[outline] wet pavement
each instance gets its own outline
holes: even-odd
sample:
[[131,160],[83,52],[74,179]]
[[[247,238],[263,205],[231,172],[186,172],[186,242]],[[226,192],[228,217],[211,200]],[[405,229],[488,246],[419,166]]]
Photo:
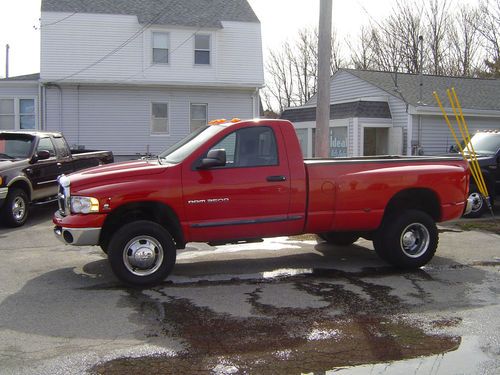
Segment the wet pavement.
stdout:
[[124,288],[113,276],[103,253],[95,247],[76,248],[64,246],[51,237],[50,208],[39,210],[26,228],[11,230],[0,228],[0,251],[3,261],[0,265],[0,374],[112,374],[135,373],[170,374],[398,374],[410,372],[417,374],[500,374],[500,236],[483,232],[465,232],[452,226],[440,227],[440,246],[432,262],[416,272],[398,272],[377,258],[369,241],[361,240],[346,248],[338,248],[314,241],[283,237],[252,244],[215,247],[195,243],[179,253],[174,273],[160,286],[144,289]]

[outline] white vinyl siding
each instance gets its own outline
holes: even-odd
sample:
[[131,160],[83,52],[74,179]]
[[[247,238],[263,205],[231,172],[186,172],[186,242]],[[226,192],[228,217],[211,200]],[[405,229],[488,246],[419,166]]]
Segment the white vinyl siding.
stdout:
[[194,65],[210,65],[211,57],[211,39],[210,35],[202,34],[196,34],[194,38]]
[[[255,87],[263,85],[264,81],[260,24],[243,22],[223,22],[223,28],[205,30],[192,27],[158,26],[144,31],[135,16],[123,15],[76,13],[66,20],[41,29],[41,81],[82,82],[106,82],[135,84],[166,84],[208,86],[231,84],[236,87]],[[203,70],[194,64],[194,36],[197,33],[210,36],[210,65],[205,65]],[[153,33],[168,33],[168,64],[153,64]],[[72,14],[60,12],[42,12],[41,23],[46,24],[53,23]]]
[[168,118],[168,103],[151,103],[151,134],[156,135],[169,135]]
[[[62,131],[71,147],[81,145],[88,149],[112,150],[116,155],[132,155],[150,153],[157,154],[179,141],[190,133],[190,103],[207,103],[208,120],[223,118],[229,119],[235,117],[246,119],[253,117],[252,97],[254,90],[226,89],[203,89],[198,87],[193,89],[144,87],[88,86],[81,85],[79,89],[75,86],[62,88],[63,95],[62,102],[64,109],[60,110],[61,101],[58,88],[47,88],[47,131]],[[168,103],[168,136],[158,136],[151,134],[152,103]]]
[[208,121],[208,104],[201,104],[191,103],[190,108],[190,128],[191,132],[192,132],[203,126],[207,125]]

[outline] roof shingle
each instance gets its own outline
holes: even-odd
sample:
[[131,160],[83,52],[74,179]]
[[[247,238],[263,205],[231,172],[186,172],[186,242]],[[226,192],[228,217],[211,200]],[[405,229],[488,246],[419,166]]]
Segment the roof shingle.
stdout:
[[221,21],[234,21],[259,23],[259,20],[246,0],[115,0],[111,1],[97,0],[42,0],[41,12],[68,12],[104,14],[136,15],[140,24],[147,24],[151,22],[158,25],[173,25],[199,27],[209,27],[222,28]]

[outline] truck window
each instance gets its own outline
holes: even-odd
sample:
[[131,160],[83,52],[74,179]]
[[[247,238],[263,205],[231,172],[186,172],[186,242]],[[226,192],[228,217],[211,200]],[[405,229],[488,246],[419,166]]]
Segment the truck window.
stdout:
[[61,158],[65,158],[70,156],[70,152],[65,140],[61,137],[53,137],[53,142],[58,153]]
[[29,135],[4,133],[0,135],[0,159],[9,159],[28,158],[30,154],[32,147],[33,140],[33,136]]
[[53,157],[56,155],[54,146],[50,138],[41,138],[39,141],[37,148],[37,152],[42,151],[40,150],[45,150],[49,151],[50,156]]
[[222,149],[226,150],[226,167],[255,167],[262,166],[277,165],[278,161],[276,141],[273,130],[268,127],[252,127],[240,129],[231,133],[210,149]]

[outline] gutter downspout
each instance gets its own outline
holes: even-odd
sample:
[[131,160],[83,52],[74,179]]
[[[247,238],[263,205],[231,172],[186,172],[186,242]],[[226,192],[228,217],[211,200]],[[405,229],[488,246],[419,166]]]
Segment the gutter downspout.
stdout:
[[44,104],[43,92],[43,88],[41,84],[39,82],[38,85],[38,114],[37,118],[40,130],[44,130],[44,114],[45,112],[43,108]]
[[50,82],[46,84],[46,87],[56,87],[59,91],[60,106],[59,115],[59,129],[62,134],[63,132],[63,92],[61,86],[55,83]]

